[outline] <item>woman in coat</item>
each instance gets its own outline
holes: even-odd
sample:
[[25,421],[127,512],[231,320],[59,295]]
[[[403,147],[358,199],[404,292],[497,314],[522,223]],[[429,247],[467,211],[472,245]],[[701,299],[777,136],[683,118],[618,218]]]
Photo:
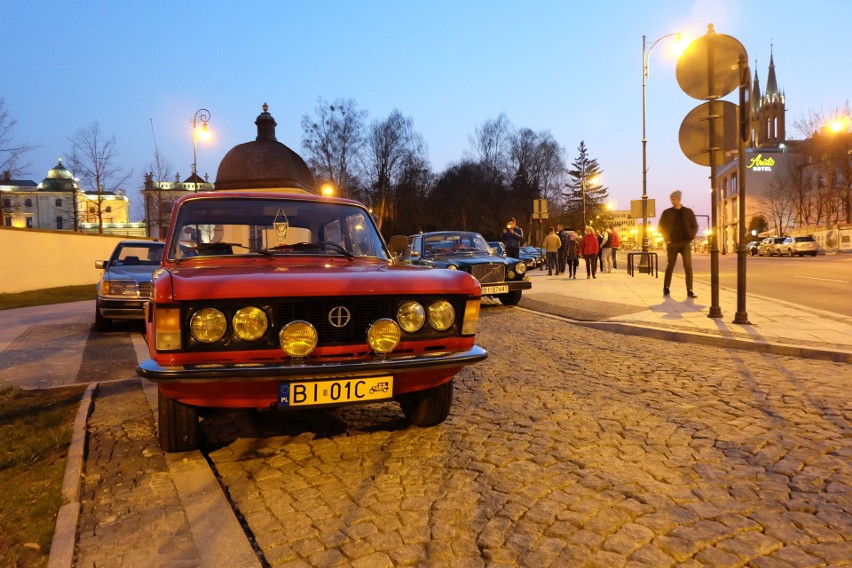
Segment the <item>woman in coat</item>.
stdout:
[[569,274],[569,278],[576,279],[577,268],[579,265],[579,259],[581,255],[580,249],[581,241],[573,231],[568,234],[568,242],[566,248],[566,263],[568,267]]
[[580,249],[582,255],[585,261],[587,272],[587,278],[596,278],[596,273],[599,248],[598,240],[594,230],[591,226],[586,226]]

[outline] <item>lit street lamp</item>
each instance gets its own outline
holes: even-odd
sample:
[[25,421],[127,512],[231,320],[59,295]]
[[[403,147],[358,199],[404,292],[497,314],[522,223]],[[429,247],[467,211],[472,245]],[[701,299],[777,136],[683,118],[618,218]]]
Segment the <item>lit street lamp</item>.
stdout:
[[648,249],[646,241],[647,210],[647,162],[646,147],[647,143],[646,132],[646,99],[647,79],[649,75],[649,63],[651,50],[662,40],[671,37],[677,37],[680,41],[681,33],[670,33],[659,38],[646,48],[646,36],[642,35],[643,61],[642,90],[642,173],[643,177],[642,184],[642,216],[643,220],[642,229],[642,251],[647,253]]
[[[194,183],[194,191],[197,192],[197,142],[199,138],[206,141],[211,138],[211,134],[208,129],[207,124],[210,119],[210,111],[203,108],[195,112],[192,120],[193,128],[193,160],[192,171]],[[198,130],[197,125],[200,121],[202,123],[201,130]]]

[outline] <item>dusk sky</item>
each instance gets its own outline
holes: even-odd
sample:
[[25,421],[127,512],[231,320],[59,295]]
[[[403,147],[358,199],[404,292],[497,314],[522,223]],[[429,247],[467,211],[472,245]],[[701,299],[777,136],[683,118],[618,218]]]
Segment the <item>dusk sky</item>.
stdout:
[[[70,154],[69,136],[97,121],[105,135],[116,135],[120,167],[133,173],[126,188],[134,203],[133,221],[142,219],[138,190],[155,152],[151,126],[161,153],[184,179],[190,174],[192,161],[192,117],[199,108],[209,109],[214,141],[198,145],[198,172],[214,181],[220,160],[231,147],[256,138],[255,120],[265,102],[277,121],[277,139],[302,154],[301,116],[313,113],[317,99],[353,98],[368,115],[367,122],[385,118],[395,109],[410,118],[427,143],[432,170],[439,173],[465,155],[476,127],[504,112],[513,126],[550,131],[564,150],[566,164],[575,158],[581,139],[603,170],[603,181],[620,210],[642,193],[642,35],[651,42],[674,31],[697,39],[713,22],[716,32],[732,36],[743,44],[764,92],[772,45],[779,88],[786,94],[788,138],[805,138],[793,125],[812,111],[827,113],[846,105],[852,95],[850,6],[847,0],[697,1],[630,0],[605,2],[412,0],[223,2],[6,0],[2,9],[4,22],[0,95],[17,124],[14,140],[38,146],[27,156],[31,166],[24,178],[40,182],[59,157]],[[691,163],[680,150],[677,133],[684,116],[702,101],[690,98],[677,85],[671,39],[663,40],[652,50],[647,92],[648,192],[661,208],[673,188],[684,190],[684,204],[709,214],[709,169]]]

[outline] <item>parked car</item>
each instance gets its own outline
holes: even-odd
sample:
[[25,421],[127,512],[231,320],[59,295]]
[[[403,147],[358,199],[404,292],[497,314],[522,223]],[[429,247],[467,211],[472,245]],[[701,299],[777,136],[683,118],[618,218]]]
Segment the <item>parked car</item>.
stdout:
[[500,241],[487,241],[488,246],[494,249],[494,254],[497,256],[506,256],[506,248],[504,244]]
[[111,328],[113,320],[144,320],[145,309],[150,297],[153,272],[160,267],[164,248],[164,242],[128,240],[119,241],[108,260],[96,260],[95,267],[104,271],[97,285],[95,328],[99,331],[106,331]]
[[[159,439],[166,452],[186,451],[197,447],[199,411],[206,407],[294,409],[396,400],[411,425],[432,426],[444,421],[452,406],[454,376],[465,366],[484,360],[488,353],[475,344],[481,288],[474,278],[461,271],[425,270],[399,262],[383,240],[368,209],[356,201],[308,194],[221,192],[189,194],[176,201],[161,269],[155,274],[146,322],[149,357],[136,368],[139,375],[157,383],[159,403]],[[390,239],[394,254],[404,253],[408,240],[402,235]]]
[[758,247],[758,256],[774,256],[779,254],[778,250],[778,246],[784,241],[786,237],[768,237],[763,239]]
[[804,236],[788,237],[778,245],[778,249],[779,255],[786,255],[792,257],[796,255],[802,257],[806,254],[816,257],[820,247],[812,235]]
[[531,283],[525,275],[528,265],[522,260],[494,255],[484,238],[479,233],[458,231],[446,231],[416,234],[408,237],[408,250],[402,259],[415,265],[464,271],[471,274],[482,285],[481,296],[497,297],[503,305],[515,305],[520,301],[523,290],[531,288]]
[[532,246],[522,246],[519,250],[520,259],[526,262],[528,270],[538,268],[539,270],[543,270],[545,265],[546,254],[543,249]]
[[758,241],[751,241],[747,243],[746,248],[747,252],[752,256],[756,256],[758,253],[758,249],[760,242]]

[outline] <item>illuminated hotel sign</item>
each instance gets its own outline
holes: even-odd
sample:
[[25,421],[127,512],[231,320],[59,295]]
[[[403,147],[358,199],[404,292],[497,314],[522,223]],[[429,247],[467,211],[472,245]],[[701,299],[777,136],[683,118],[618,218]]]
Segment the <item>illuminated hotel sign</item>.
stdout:
[[754,171],[767,172],[771,172],[772,168],[775,164],[775,160],[771,157],[763,158],[761,153],[756,156],[757,157],[751,158],[750,163],[747,164],[746,168]]

